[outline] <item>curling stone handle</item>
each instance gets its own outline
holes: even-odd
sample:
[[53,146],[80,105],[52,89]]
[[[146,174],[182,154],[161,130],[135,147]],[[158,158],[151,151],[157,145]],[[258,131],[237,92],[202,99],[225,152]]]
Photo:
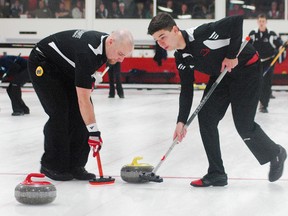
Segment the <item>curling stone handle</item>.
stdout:
[[44,174],[40,173],[31,173],[29,174],[28,174],[25,180],[25,181],[31,183],[29,182],[33,182],[31,178],[34,177],[43,178],[46,176]]
[[44,185],[51,184],[50,182],[44,181],[34,181],[31,179],[32,177],[43,178],[45,177],[45,175],[41,173],[30,173],[30,175],[29,173],[23,183],[24,184],[28,185],[35,184],[40,184]]
[[138,166],[139,165],[138,160],[142,160],[144,158],[139,156],[137,157],[135,157],[132,162],[131,165],[136,166]]

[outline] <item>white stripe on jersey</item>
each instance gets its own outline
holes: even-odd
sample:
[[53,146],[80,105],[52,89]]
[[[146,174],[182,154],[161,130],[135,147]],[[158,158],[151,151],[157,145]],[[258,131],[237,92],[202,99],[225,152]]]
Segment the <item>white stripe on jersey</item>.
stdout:
[[194,34],[194,30],[197,28],[189,28],[191,29],[187,29],[186,31],[189,37],[189,40],[190,42],[195,40],[193,34]]
[[95,49],[91,44],[88,44],[89,47],[93,52],[96,56],[100,54],[101,56],[103,53],[103,39],[109,35],[104,35],[102,36],[101,37],[101,42],[99,46]]
[[75,63],[72,61],[61,52],[58,48],[54,42],[50,42],[48,45],[50,46],[63,58],[72,66],[75,68]]
[[226,39],[212,40],[207,40],[203,41],[204,46],[205,45],[212,50],[218,49],[226,46],[230,44],[230,38]]
[[210,35],[209,39],[217,39],[219,36],[215,31]]

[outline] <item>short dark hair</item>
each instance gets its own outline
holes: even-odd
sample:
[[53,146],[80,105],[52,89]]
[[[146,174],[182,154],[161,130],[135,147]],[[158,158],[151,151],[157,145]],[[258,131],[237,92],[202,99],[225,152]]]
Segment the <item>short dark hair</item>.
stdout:
[[267,19],[267,18],[266,14],[262,13],[260,13],[257,18],[260,19],[258,18],[263,18]]
[[158,14],[152,18],[148,27],[148,34],[151,35],[152,35],[156,32],[160,30],[167,30],[171,31],[174,25],[175,27],[176,25],[176,23],[170,14],[166,13],[160,13]]

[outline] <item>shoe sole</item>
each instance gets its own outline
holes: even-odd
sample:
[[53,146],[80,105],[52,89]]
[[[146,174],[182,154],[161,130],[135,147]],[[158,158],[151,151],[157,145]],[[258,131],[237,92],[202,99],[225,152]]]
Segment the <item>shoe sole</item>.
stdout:
[[211,184],[199,185],[197,185],[190,183],[191,186],[196,187],[208,187],[212,186],[221,187],[228,185],[228,182],[226,181],[218,181]]

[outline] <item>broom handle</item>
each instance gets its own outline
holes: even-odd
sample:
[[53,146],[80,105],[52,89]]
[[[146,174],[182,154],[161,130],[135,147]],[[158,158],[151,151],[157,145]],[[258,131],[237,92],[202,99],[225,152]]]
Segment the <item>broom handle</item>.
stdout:
[[103,72],[102,71],[101,77],[105,77],[104,76],[107,72],[109,70],[110,66],[107,66]]
[[103,173],[101,161],[100,157],[100,153],[98,151],[96,155],[96,156],[98,168],[100,177],[103,177]]
[[[209,98],[210,96],[223,78],[227,72],[228,70],[225,68],[224,70],[213,84],[208,92],[204,98],[203,98],[198,106],[191,116],[187,121],[187,122],[184,127],[184,129],[187,129],[193,120],[197,115],[202,108],[203,106]],[[176,137],[173,141],[172,145],[171,145],[166,153],[161,159],[159,163],[157,165],[153,170],[153,171],[151,172],[155,174],[164,161],[168,156],[178,142],[178,137]],[[250,39],[250,37],[246,37],[244,42],[242,43],[238,53],[236,57],[237,58],[249,41]]]
[[286,50],[288,43],[288,41],[286,41],[281,48],[278,53],[274,58],[272,62],[270,64],[268,68],[264,71],[263,76],[264,77],[272,67],[278,59],[282,53]]

